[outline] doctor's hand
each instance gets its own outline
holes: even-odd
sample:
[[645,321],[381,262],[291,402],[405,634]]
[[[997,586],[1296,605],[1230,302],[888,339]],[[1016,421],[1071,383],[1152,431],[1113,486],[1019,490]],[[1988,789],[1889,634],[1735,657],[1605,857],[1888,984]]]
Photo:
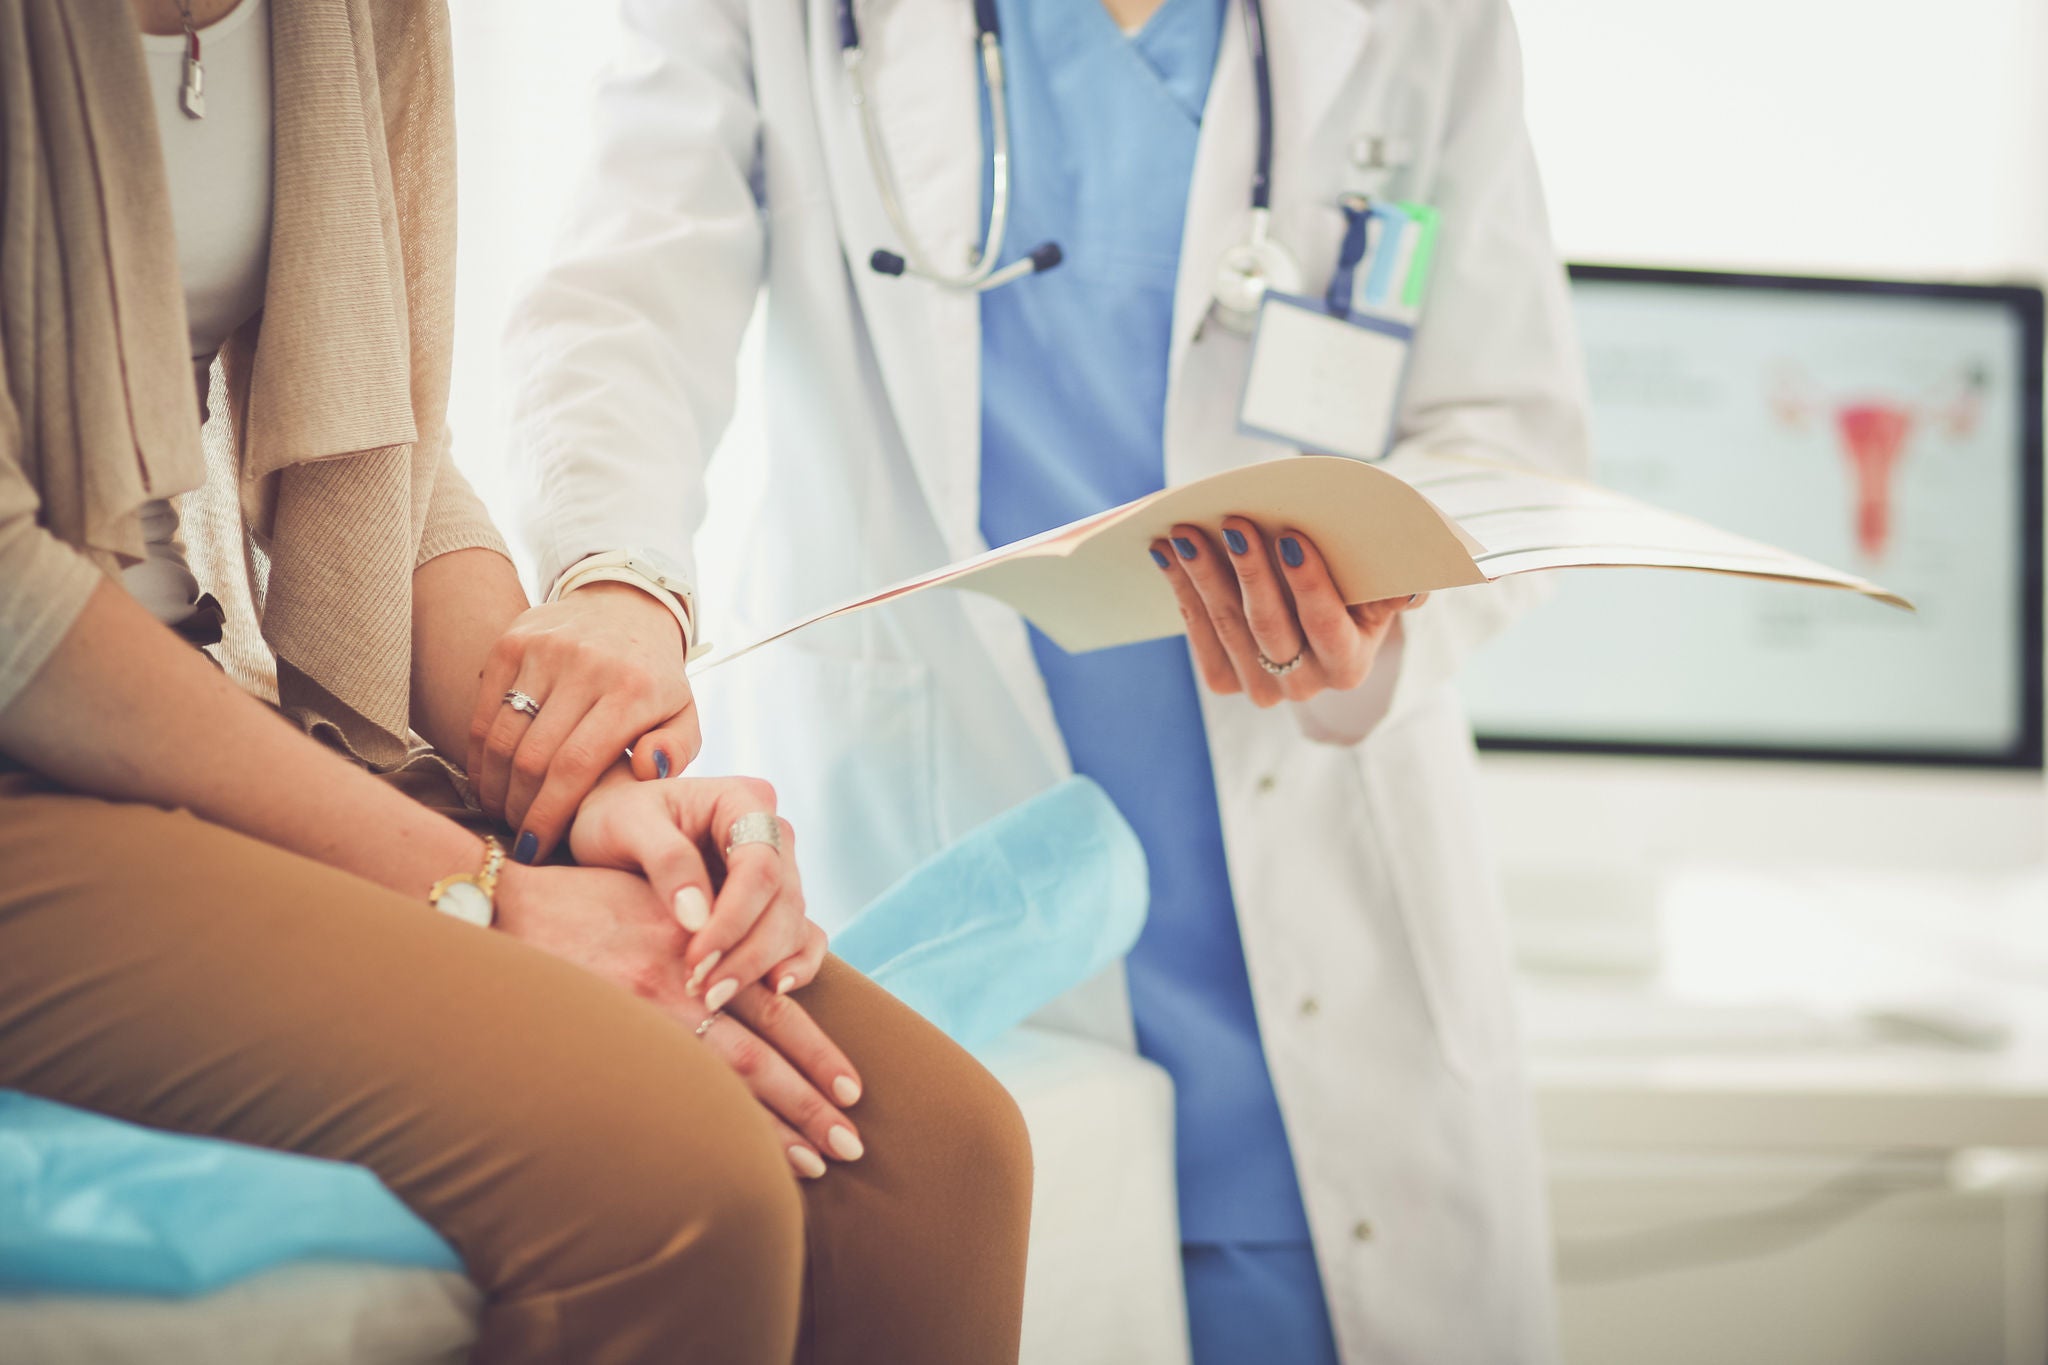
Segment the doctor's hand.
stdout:
[[793,1169],[807,1179],[825,1174],[827,1156],[844,1162],[859,1159],[863,1150],[857,1127],[844,1111],[859,1100],[862,1087],[855,1067],[796,999],[776,995],[756,983],[714,1006],[689,989],[683,953],[691,937],[644,877],[609,869],[547,866],[508,868],[499,888],[496,929],[605,979],[654,1005],[720,1055],[769,1113]]
[[609,771],[576,815],[568,846],[579,865],[639,871],[691,938],[681,956],[687,993],[715,1011],[759,981],[781,996],[811,983],[825,956],[824,932],[808,919],[791,826],[777,815],[775,790],[763,780],[736,777],[643,782],[622,762]]
[[1360,686],[1369,675],[1380,650],[1402,613],[1426,602],[1427,594],[1347,606],[1312,540],[1296,531],[1284,530],[1269,544],[1256,525],[1242,517],[1225,518],[1219,539],[1193,525],[1180,525],[1150,547],[1155,564],[1170,578],[1184,620],[1198,672],[1207,686],[1219,694],[1244,694],[1263,709],[1288,701],[1305,701],[1326,690],[1347,690]]
[[[529,863],[547,856],[563,837],[586,795],[629,747],[640,778],[659,778],[682,772],[702,747],[699,720],[685,670],[686,648],[676,618],[656,599],[629,584],[594,583],[521,614],[492,648],[481,676],[470,732],[466,766],[483,810],[519,831],[512,850],[516,860]],[[537,703],[531,714],[506,703],[513,690]]]

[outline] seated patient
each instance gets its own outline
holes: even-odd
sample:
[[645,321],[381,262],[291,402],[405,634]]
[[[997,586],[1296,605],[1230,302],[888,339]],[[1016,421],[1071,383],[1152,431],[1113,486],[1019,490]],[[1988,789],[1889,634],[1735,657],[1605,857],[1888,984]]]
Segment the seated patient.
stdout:
[[[447,14],[437,0],[0,0],[0,995],[0,1084],[147,1124],[363,1164],[453,1243],[484,1292],[478,1362],[992,1362],[1016,1358],[1029,1196],[1029,1150],[1015,1106],[973,1061],[887,995],[822,953],[768,788],[753,781],[637,781],[621,763],[580,806],[567,843],[580,865],[528,865],[470,827],[460,802],[415,799],[457,771],[413,742],[461,755],[490,646],[527,604],[498,537],[447,456],[454,183]],[[172,498],[209,484],[201,412],[211,396],[216,501],[247,520],[227,556],[263,607],[252,657],[276,680],[278,710],[251,695],[204,652],[222,615],[188,566]],[[725,935],[721,963],[681,969],[692,932]],[[524,706],[484,711],[540,728]]]

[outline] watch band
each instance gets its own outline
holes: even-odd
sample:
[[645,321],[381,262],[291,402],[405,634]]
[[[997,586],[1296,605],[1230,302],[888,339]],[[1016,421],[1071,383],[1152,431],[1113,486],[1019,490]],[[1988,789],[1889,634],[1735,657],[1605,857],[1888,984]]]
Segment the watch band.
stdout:
[[697,639],[693,588],[684,577],[663,565],[658,557],[643,551],[606,551],[575,562],[560,575],[546,600],[553,603],[577,588],[600,582],[615,582],[637,588],[658,600],[677,620],[686,647],[686,663],[699,657],[711,647]]

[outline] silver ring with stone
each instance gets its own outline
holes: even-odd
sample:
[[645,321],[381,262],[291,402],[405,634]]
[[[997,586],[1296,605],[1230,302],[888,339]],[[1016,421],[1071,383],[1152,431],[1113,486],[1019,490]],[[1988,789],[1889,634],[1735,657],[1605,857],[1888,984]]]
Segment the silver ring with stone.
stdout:
[[1306,655],[1305,647],[1286,663],[1276,663],[1261,652],[1258,656],[1258,662],[1261,668],[1270,675],[1277,677],[1284,676],[1294,671],[1304,662]]
[[694,1029],[694,1033],[697,1038],[703,1038],[714,1024],[722,1017],[722,1012],[715,1012],[706,1016]]
[[781,821],[772,811],[754,811],[739,816],[732,825],[726,848],[728,858],[739,846],[755,844],[767,845],[779,854],[782,850]]
[[540,710],[540,702],[530,695],[517,689],[511,689],[504,694],[502,700],[505,705],[531,718],[537,718]]

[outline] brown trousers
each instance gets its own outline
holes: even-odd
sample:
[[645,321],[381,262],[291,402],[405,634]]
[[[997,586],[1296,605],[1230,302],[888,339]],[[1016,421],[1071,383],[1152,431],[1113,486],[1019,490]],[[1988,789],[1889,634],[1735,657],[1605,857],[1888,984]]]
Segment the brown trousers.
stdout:
[[418,902],[184,814],[62,793],[20,773],[0,773],[0,1084],[154,1126],[362,1164],[455,1246],[485,1297],[475,1362],[586,1365],[766,1365],[789,1361],[969,1365],[1017,1358],[1030,1187],[1028,1143],[1014,1102],[975,1062],[912,1012],[835,959],[799,998],[860,1067],[866,1092],[855,1111],[868,1153],[812,1182],[796,1181],[757,1103],[724,1062],[668,1017],[609,983],[510,939],[443,918]]

